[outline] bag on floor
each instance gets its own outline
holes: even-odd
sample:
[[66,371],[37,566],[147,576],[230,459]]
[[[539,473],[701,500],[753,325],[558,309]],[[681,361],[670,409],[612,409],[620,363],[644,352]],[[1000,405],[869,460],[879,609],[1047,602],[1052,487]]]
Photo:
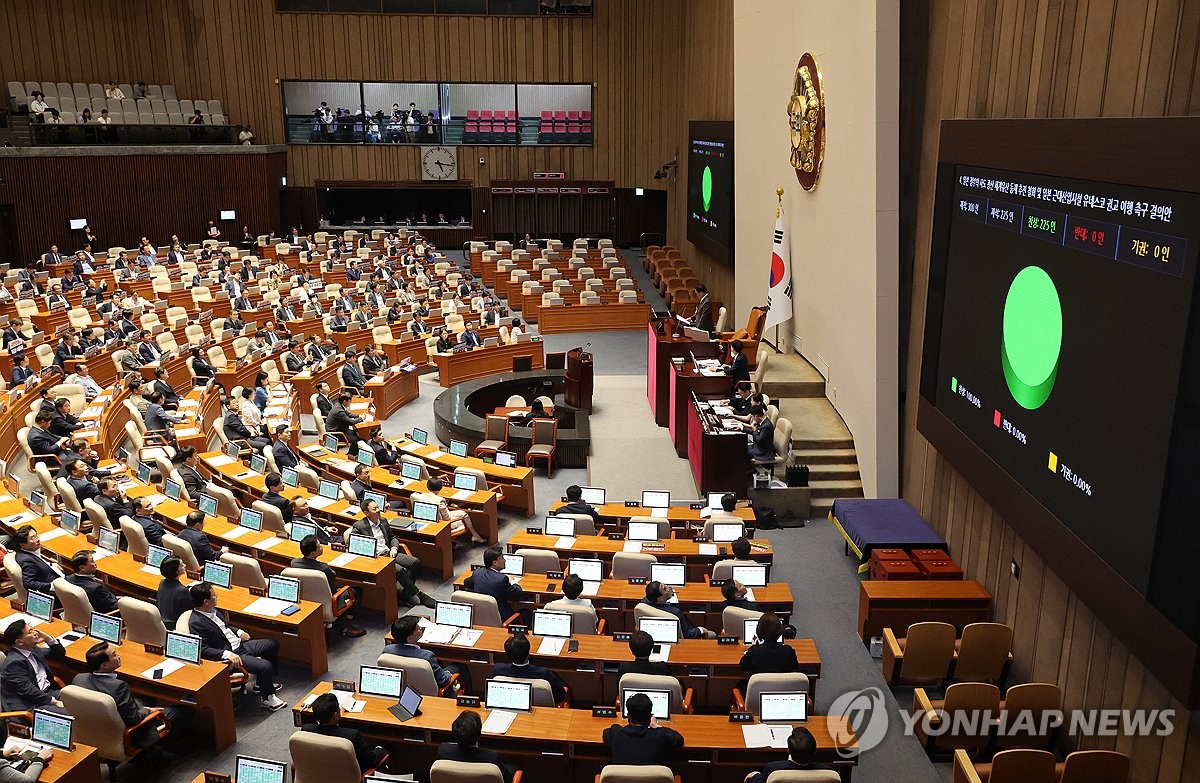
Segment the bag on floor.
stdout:
[[757,510],[756,530],[774,530],[779,529],[779,523],[777,515],[773,508],[760,506]]

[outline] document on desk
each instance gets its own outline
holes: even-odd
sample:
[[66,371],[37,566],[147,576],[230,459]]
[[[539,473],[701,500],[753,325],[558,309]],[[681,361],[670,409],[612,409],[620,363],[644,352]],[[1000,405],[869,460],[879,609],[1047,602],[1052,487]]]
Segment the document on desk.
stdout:
[[745,599],[751,602],[755,602],[756,600],[754,592],[752,588],[746,587],[746,594]]
[[334,568],[339,568],[344,567],[355,561],[358,556],[352,553],[346,552],[339,555],[330,561],[330,566]]
[[482,732],[486,734],[498,734],[503,735],[508,731],[515,719],[517,713],[508,711],[492,710],[482,725]]
[[156,566],[148,565],[143,565],[139,570],[144,573],[157,576],[161,575],[160,567]]
[[308,506],[319,509],[323,509],[337,502],[337,499],[332,499],[321,496],[312,496],[308,498]]
[[153,665],[141,673],[142,677],[148,679],[154,679],[153,675],[156,670],[161,670],[164,677],[169,675],[183,668],[185,664],[182,660],[164,658],[163,660]]
[[207,459],[206,461],[211,465],[216,467],[237,463],[237,459],[226,454],[222,454]]
[[431,459],[435,460],[445,456],[446,452],[439,449],[435,449],[435,450],[426,455],[425,454],[425,459]]
[[581,594],[587,596],[593,596],[597,595],[601,585],[601,582],[590,581],[585,581],[583,584],[583,589]]
[[711,556],[717,555],[719,550],[716,544],[706,543],[702,543],[698,545],[698,550],[700,555]]
[[551,655],[555,656],[560,655],[562,650],[565,639],[552,637],[542,639],[536,652],[537,655]]
[[651,662],[668,662],[672,645],[668,644],[662,644],[660,645],[656,645],[659,651],[650,653],[649,660]]
[[268,406],[263,410],[263,414],[267,416],[283,416],[287,414],[287,410],[286,406]]
[[[49,530],[39,535],[39,539],[44,542],[65,535],[69,532],[64,529],[56,527]],[[158,573],[157,568],[155,573]]]
[[151,504],[152,506],[156,506],[166,501],[167,500],[166,496],[156,493],[150,495],[144,496]]
[[470,498],[475,492],[468,490],[458,490],[452,495],[453,499],[458,500],[466,500]]
[[84,409],[80,416],[82,418],[90,418],[99,417],[104,411],[104,406],[92,406]]
[[759,724],[742,724],[742,730],[744,743],[747,748],[755,748],[766,747],[780,749],[786,748],[788,739],[792,731],[792,726],[774,726]]
[[28,510],[5,519],[4,523],[11,527],[36,519],[40,516]]
[[272,536],[253,545],[256,548],[268,551],[284,541],[282,539],[276,536]]
[[199,434],[200,432],[199,428],[193,427],[180,428],[176,427],[175,431],[176,437],[191,437]]
[[290,602],[266,597],[260,597],[245,607],[244,612],[269,617],[277,617],[281,615],[283,610],[292,605]]
[[[43,624],[44,620],[19,612],[8,615],[4,621],[6,627],[17,620],[23,620],[27,626],[34,627]],[[158,573],[157,568],[155,573]]]
[[575,537],[569,536],[561,536],[556,539],[554,546],[555,549],[571,549],[576,541]]
[[250,531],[250,528],[240,526],[236,526],[223,534],[222,538],[229,540],[236,540],[238,539]]
[[101,548],[96,548],[93,552],[93,560],[100,560],[106,557],[113,555],[115,553],[105,549]]
[[622,551],[626,553],[640,553],[642,548],[642,541],[626,540],[623,543]]
[[669,509],[663,508],[656,508],[651,510],[650,516],[653,518],[667,518],[668,516]]
[[482,630],[465,628],[458,631],[450,643],[454,646],[469,647],[474,647],[482,635]]
[[453,626],[440,625],[436,624],[427,624],[421,641],[431,644],[449,644],[455,636],[459,629]]

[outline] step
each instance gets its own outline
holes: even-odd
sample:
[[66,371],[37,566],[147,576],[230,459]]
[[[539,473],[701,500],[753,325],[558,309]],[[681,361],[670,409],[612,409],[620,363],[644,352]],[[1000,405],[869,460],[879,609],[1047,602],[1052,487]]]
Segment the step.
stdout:
[[835,498],[813,498],[810,504],[810,519],[823,519],[827,517],[831,511]]
[[843,437],[831,436],[826,439],[794,436],[792,440],[793,452],[806,452],[812,450],[824,451],[829,450],[848,450],[853,451],[853,437]]
[[768,377],[763,384],[763,392],[773,399],[780,398],[823,398],[825,394],[825,381],[787,380],[772,380]]
[[798,449],[795,445],[797,441],[793,440],[793,451],[796,463],[809,465],[826,464],[836,464],[857,463],[856,451],[852,448],[808,448]]
[[860,480],[817,480],[810,482],[811,494],[814,499],[821,498],[834,499],[863,497],[863,490]]
[[[839,464],[809,464],[809,481],[860,481],[860,473],[857,463]],[[807,464],[803,459],[794,456],[793,463],[802,465]]]

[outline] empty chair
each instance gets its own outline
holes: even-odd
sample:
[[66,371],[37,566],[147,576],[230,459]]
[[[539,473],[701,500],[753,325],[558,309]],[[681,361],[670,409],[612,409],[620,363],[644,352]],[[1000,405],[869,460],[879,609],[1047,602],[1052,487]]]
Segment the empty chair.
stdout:
[[1056,765],[1056,770],[1059,774],[1059,783],[1126,783],[1129,777],[1130,760],[1128,756],[1121,752],[1102,750],[1091,750],[1070,752],[1062,764]]
[[89,627],[92,613],[94,609],[84,589],[61,577],[53,580],[51,584],[54,593],[62,607],[62,619],[77,627]]
[[750,676],[744,696],[739,688],[732,689],[732,706],[733,711],[747,711],[757,715],[761,715],[761,697],[763,693],[796,692],[809,693],[810,685],[808,676],[799,672],[788,673],[758,673]]
[[211,112],[210,111],[206,100],[195,100],[193,103],[194,110],[199,111],[203,114],[207,114]]
[[516,614],[508,618],[501,618],[496,600],[493,596],[461,590],[452,593],[450,600],[456,603],[468,603],[475,607],[473,621],[475,626],[499,627],[504,626],[516,618]]
[[594,519],[589,514],[572,514],[556,513],[555,517],[566,519],[571,519],[575,521],[574,535],[578,536],[591,535],[598,535],[598,530]]
[[1016,749],[999,751],[988,763],[975,764],[964,750],[955,750],[954,758],[953,780],[957,783],[981,783],[985,779],[991,783],[1055,783],[1057,779],[1055,767],[1056,761],[1054,754],[1043,750]]
[[491,677],[492,680],[514,682],[526,682],[532,686],[532,706],[547,707],[569,707],[569,696],[560,703],[556,703],[551,685],[548,680],[540,678],[524,678],[500,675]]
[[519,548],[513,553],[523,558],[525,573],[530,574],[540,573],[544,574],[550,571],[557,571],[562,570],[561,562],[556,552],[552,550],[525,548]]
[[[439,759],[434,761],[429,770],[429,777],[430,783],[504,783],[504,777],[499,767],[494,764],[462,762],[445,759]],[[522,770],[516,770],[511,783],[522,783]]]
[[267,581],[262,572],[259,563],[256,559],[246,556],[227,552],[220,555],[220,562],[232,566],[231,583],[242,587],[267,588]]
[[314,732],[297,731],[289,738],[289,750],[292,759],[293,773],[293,783],[360,783],[366,771],[361,769],[357,759],[353,742],[343,737],[328,736]]
[[672,538],[670,523],[668,519],[645,516],[635,516],[630,518],[630,523],[652,524],[656,526],[657,532],[657,540],[664,540]]
[[207,103],[207,109],[214,115],[225,114],[221,103],[219,100],[209,100]]
[[897,638],[891,628],[884,628],[883,675],[890,685],[907,684],[919,684],[928,685],[940,683],[948,676],[954,653],[956,634],[955,627],[947,623],[926,622],[910,625],[904,638]]
[[952,675],[953,681],[966,682],[998,682],[1002,680],[1012,662],[1011,650],[1013,630],[1003,623],[971,623],[964,628],[961,640],[956,643],[955,663]]
[[[657,557],[651,554],[643,553],[636,553],[618,552],[613,555],[611,578],[618,580],[627,580],[632,577],[643,577],[649,579],[651,572],[651,565],[658,562]],[[645,605],[638,604],[638,608]]]
[[200,570],[200,566],[190,544],[186,541],[170,533],[165,533],[162,540],[162,545],[182,560],[185,569],[195,572]]
[[774,432],[773,442],[775,453],[774,457],[767,459],[752,459],[751,464],[757,467],[769,467],[772,476],[777,465],[787,465],[791,459],[792,438],[793,426],[790,420],[782,417],[777,420]]
[[[989,683],[956,683],[947,687],[944,700],[930,700],[923,687],[914,690],[913,712],[924,715],[914,726],[914,734],[926,751],[947,753],[957,749],[962,749],[971,754],[978,753],[991,742],[992,726],[988,721],[955,719],[960,714],[965,716],[980,715],[986,711],[994,715],[998,714],[1000,702],[999,688]],[[942,725],[943,720],[948,723],[948,729]]]
[[526,465],[531,466],[536,459],[545,459],[547,468],[547,478],[551,477],[553,473],[553,466],[556,449],[557,419],[534,419],[532,423],[532,444],[526,454]]
[[1050,683],[1024,683],[1009,688],[1001,705],[1001,718],[1005,729],[995,740],[996,748],[1024,748],[1049,749],[1054,746],[1058,729],[1041,717],[1047,712],[1060,709],[1062,704],[1062,691],[1058,685]]
[[194,104],[192,100],[185,99],[180,101],[180,112],[184,115],[188,117],[192,116],[194,113]]
[[166,629],[157,606],[153,603],[127,596],[120,596],[118,600],[118,608],[126,629],[126,641],[137,643],[163,645],[165,641]]

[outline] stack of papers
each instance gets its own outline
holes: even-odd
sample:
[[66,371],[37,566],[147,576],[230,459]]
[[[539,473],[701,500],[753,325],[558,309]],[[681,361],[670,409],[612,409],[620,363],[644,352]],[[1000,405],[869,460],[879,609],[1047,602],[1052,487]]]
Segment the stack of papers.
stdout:
[[557,656],[561,653],[565,639],[552,637],[542,639],[540,644],[536,651],[536,655],[553,655]]
[[717,544],[705,543],[700,543],[698,547],[700,555],[713,556],[718,555],[719,552]]
[[223,538],[227,540],[235,540],[250,532],[249,528],[239,526],[235,526],[224,534]]
[[437,459],[445,455],[447,453],[439,449],[435,449],[434,451],[424,456],[428,459]]
[[752,748],[767,747],[781,749],[786,748],[788,738],[792,732],[792,726],[774,726],[759,724],[742,724],[742,730],[745,747]]
[[573,547],[576,539],[572,536],[563,536],[558,537],[554,545],[554,549],[569,549]]
[[245,607],[244,612],[270,617],[277,617],[281,614],[283,610],[292,605],[290,602],[266,597],[260,597]]
[[422,640],[428,644],[449,644],[459,629],[453,626],[431,624],[426,625]]
[[225,454],[221,454],[207,459],[208,463],[213,466],[222,466],[232,464],[237,462],[236,459]]
[[482,635],[482,631],[477,629],[460,629],[451,642],[454,646],[473,647]]
[[650,509],[651,512],[650,515],[653,518],[667,518],[669,509],[661,508]]
[[337,502],[337,500],[323,497],[324,496],[312,496],[308,498],[308,503],[312,508],[323,509]]
[[511,726],[515,718],[517,713],[497,710],[492,710],[484,722],[482,728],[483,733],[488,734],[505,734]]
[[409,453],[414,452],[420,449],[421,445],[416,443],[412,441],[407,441],[399,446],[401,450]]
[[161,669],[164,677],[181,669],[186,663],[177,659],[170,659],[164,658],[163,660],[151,666],[141,673],[141,677],[148,679],[153,679],[154,670]]
[[466,500],[470,498],[474,493],[468,490],[456,490],[452,496],[453,499],[458,500]]
[[346,566],[355,560],[358,556],[348,552],[340,554],[332,560],[330,562],[331,567],[338,568]]
[[593,596],[597,595],[601,585],[601,582],[594,582],[584,581],[583,586],[582,595],[587,596]]
[[642,548],[642,542],[633,540],[626,539],[623,543],[622,551],[626,553],[640,553]]
[[[39,539],[44,542],[67,534],[68,531],[61,528],[53,528],[39,535]],[[158,573],[157,569],[155,573]]]
[[265,550],[268,550],[283,542],[283,539],[278,538],[277,536],[271,536],[271,537],[263,540],[253,545],[257,548]]

